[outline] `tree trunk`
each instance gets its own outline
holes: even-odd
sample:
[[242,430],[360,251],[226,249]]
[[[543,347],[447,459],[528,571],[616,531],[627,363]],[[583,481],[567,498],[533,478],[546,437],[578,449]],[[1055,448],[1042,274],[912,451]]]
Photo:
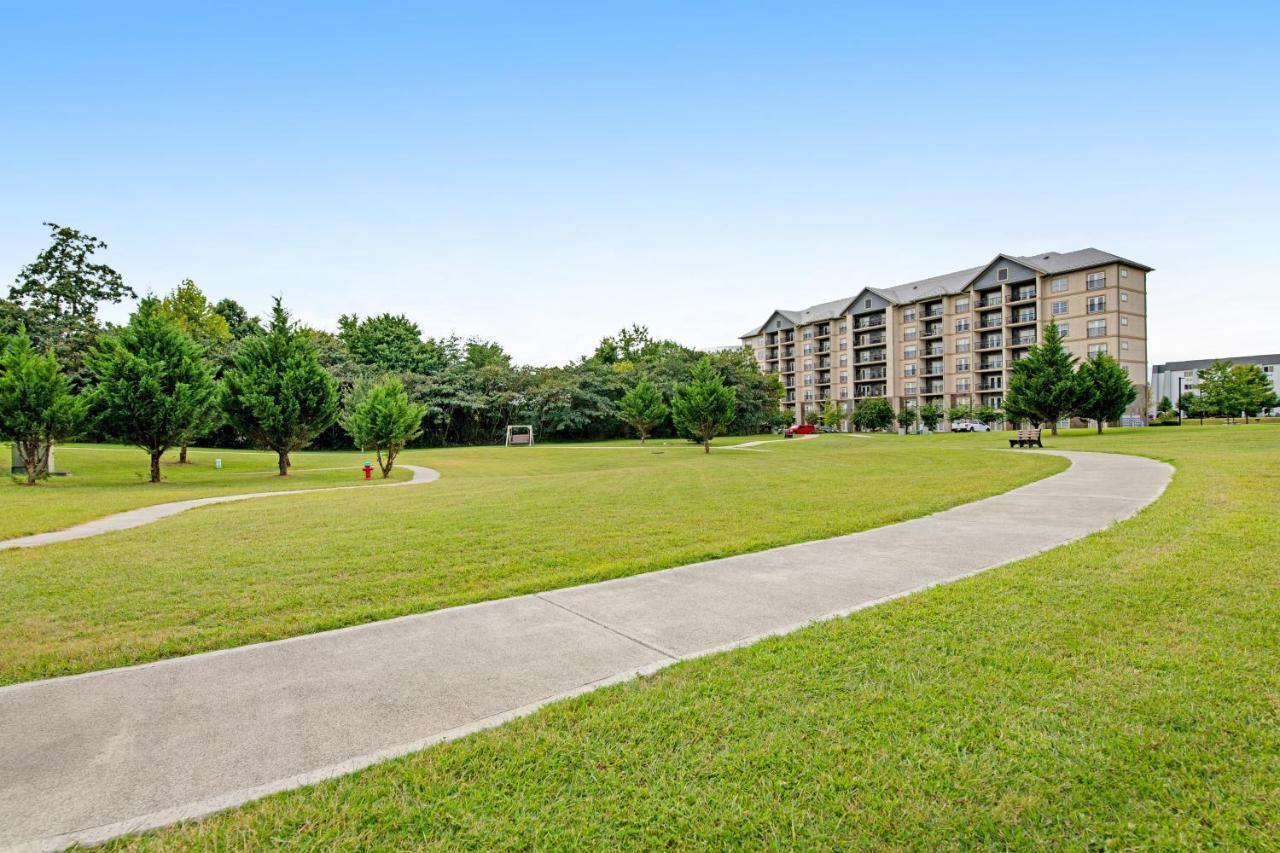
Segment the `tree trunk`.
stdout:
[[27,485],[35,485],[41,472],[42,455],[46,461],[48,456],[43,456],[40,443],[19,442],[18,447],[23,460]]
[[709,455],[710,449],[710,442],[709,438],[704,437],[703,444],[705,453]]
[[645,445],[646,438],[646,434],[643,430],[640,433],[640,442],[641,446]]
[[1058,421],[1054,419],[1051,423],[1051,435],[1057,438],[1058,434]]
[[388,449],[385,463],[384,465],[381,450],[377,451],[377,458],[381,471],[383,479],[388,478],[393,468],[396,451],[393,449]]
[[1096,421],[1097,429],[1097,434],[1100,435],[1103,433],[1103,421],[1100,419]]
[[179,464],[188,464],[188,448],[186,444],[182,444],[180,449]]
[[160,459],[163,451],[152,450],[150,454],[150,483],[158,483],[161,481],[160,466]]
[[289,455],[288,451],[278,451],[278,460],[279,476],[283,477],[288,475],[288,471],[290,464]]

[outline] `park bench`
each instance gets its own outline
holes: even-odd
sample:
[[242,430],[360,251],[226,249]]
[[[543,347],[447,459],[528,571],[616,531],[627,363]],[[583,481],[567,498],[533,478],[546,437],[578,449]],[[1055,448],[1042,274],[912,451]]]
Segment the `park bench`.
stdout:
[[1032,430],[1020,430],[1015,438],[1009,438],[1010,447],[1028,447],[1035,446],[1043,448],[1040,429],[1034,429]]

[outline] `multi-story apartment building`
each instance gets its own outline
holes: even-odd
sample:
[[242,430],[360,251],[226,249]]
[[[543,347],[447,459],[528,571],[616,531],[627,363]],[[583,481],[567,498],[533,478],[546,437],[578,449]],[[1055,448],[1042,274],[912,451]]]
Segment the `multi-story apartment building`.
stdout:
[[[1139,386],[1146,378],[1146,279],[1151,267],[1091,248],[1065,253],[1051,252],[1028,256],[998,255],[985,265],[890,287],[866,287],[855,295],[799,310],[775,310],[764,323],[742,337],[765,372],[778,375],[786,390],[782,406],[797,420],[832,401],[848,412],[861,401],[873,397],[887,398],[895,408],[933,403],[945,408],[963,404],[1001,407],[1011,364],[1025,354],[1047,322],[1058,324],[1068,348],[1082,359],[1101,351],[1113,355]],[[1131,407],[1131,417],[1145,417],[1141,400]]]
[[1151,366],[1151,406],[1155,407],[1164,396],[1176,405],[1183,392],[1196,392],[1198,387],[1198,371],[1211,366],[1215,361],[1225,360],[1237,365],[1246,364],[1258,365],[1269,378],[1276,393],[1280,394],[1280,354],[1271,354],[1217,359],[1204,359],[1172,362]]

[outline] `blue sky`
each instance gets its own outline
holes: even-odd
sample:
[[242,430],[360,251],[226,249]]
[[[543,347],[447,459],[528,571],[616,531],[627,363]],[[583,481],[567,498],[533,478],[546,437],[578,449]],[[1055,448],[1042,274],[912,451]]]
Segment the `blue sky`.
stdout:
[[0,29],[0,270],[6,281],[46,243],[44,220],[72,225],[109,241],[108,259],[139,292],[163,292],[189,276],[214,298],[230,295],[260,313],[275,293],[304,321],[332,329],[340,313],[406,312],[430,333],[496,338],[524,363],[560,362],[589,351],[600,337],[635,321],[693,346],[729,344],[777,307],[795,307],[982,263],[999,251],[1021,254],[1095,246],[1150,264],[1151,360],[1279,351],[1280,192],[1280,13],[1273,4],[1070,3],[1039,10],[1038,4],[666,3],[220,5],[32,3],[7,8]]

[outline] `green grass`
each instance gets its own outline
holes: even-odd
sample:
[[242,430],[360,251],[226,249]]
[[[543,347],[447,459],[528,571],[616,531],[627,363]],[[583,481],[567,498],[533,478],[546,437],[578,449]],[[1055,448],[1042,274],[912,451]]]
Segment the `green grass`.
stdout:
[[[1046,442],[1054,447],[1138,453],[1173,462],[1178,471],[1165,497],[1124,524],[1039,556],[742,650],[681,664],[649,677],[550,706],[525,719],[318,785],[276,795],[208,819],[118,841],[114,848],[164,849],[645,848],[1183,848],[1197,845],[1276,850],[1280,831],[1280,502],[1280,431],[1258,427],[1117,431],[1099,438],[1074,433]],[[923,459],[941,448],[998,445],[998,436],[939,436],[914,439]]]
[[[229,450],[190,450],[188,465],[177,465],[177,451],[167,454],[162,465],[163,482],[156,484],[149,483],[149,460],[145,453],[135,448],[101,445],[66,445],[56,449],[56,468],[70,475],[52,477],[32,488],[13,479],[0,479],[0,540],[59,529],[105,515],[159,503],[224,494],[363,484],[360,466],[367,457],[356,452],[294,453],[291,475],[279,478],[274,454]],[[223,470],[214,470],[215,457],[223,459]],[[407,479],[407,471],[393,472],[393,478]]]
[[368,489],[273,498],[201,508],[148,526],[69,543],[0,552],[6,606],[0,610],[0,683],[67,674],[295,635],[454,605],[610,578],[883,525],[998,492],[1061,469],[1061,459],[930,448],[911,439],[830,437],[812,441],[779,441],[757,451],[702,451],[684,445],[620,451],[580,447],[486,448],[406,452],[402,461],[432,466],[444,474],[438,483],[406,489]]

